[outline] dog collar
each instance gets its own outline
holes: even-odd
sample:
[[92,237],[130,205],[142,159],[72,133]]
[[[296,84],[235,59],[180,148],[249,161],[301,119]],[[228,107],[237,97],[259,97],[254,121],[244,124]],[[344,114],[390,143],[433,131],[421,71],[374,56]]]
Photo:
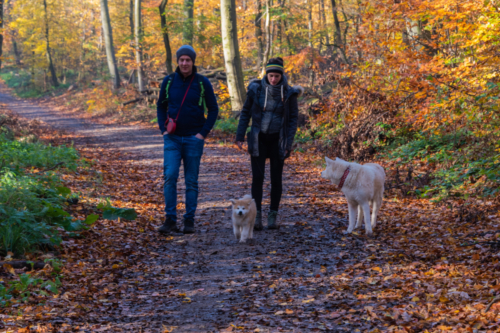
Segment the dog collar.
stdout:
[[344,172],[344,173],[340,180],[339,185],[338,184],[339,189],[343,189],[342,188],[347,177],[350,171],[350,167],[348,167]]

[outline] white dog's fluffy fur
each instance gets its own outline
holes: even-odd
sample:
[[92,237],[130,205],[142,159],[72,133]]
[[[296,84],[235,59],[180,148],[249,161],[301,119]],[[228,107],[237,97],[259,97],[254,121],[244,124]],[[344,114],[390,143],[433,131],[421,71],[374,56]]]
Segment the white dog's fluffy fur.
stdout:
[[232,215],[233,229],[236,239],[242,242],[246,242],[247,239],[252,239],[255,220],[257,212],[255,201],[250,195],[246,195],[242,198],[237,200],[231,199],[233,211]]
[[[350,171],[341,190],[346,197],[348,203],[349,215],[349,226],[346,233],[351,233],[353,230],[361,225],[361,220],[364,218],[366,234],[372,236],[372,229],[375,228],[377,215],[382,203],[383,197],[385,178],[385,173],[383,168],[379,164],[369,163],[364,165],[348,162],[338,158],[334,160],[325,157],[327,165],[321,176],[332,181],[335,185],[339,185],[341,179],[346,169],[350,166]],[[372,207],[371,222],[370,221],[370,206]],[[357,212],[357,222],[355,226],[356,210]]]

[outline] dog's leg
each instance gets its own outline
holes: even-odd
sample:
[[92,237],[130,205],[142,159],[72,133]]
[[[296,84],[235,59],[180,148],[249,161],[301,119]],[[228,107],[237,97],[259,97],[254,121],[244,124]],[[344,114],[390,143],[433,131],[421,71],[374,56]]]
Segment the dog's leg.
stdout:
[[360,204],[359,206],[358,204],[357,215],[357,222],[354,229],[356,229],[361,226],[363,219],[363,211]]
[[237,240],[241,239],[240,238],[241,233],[240,232],[240,227],[235,224],[233,224],[233,228],[234,234]]
[[361,205],[364,214],[365,226],[366,234],[369,236],[373,235],[372,234],[372,230],[370,218],[370,206],[368,202],[366,202]]
[[372,229],[374,229],[376,225],[376,222],[377,216],[381,206],[382,200],[380,196],[377,196],[373,202],[373,206],[371,219],[371,223]]
[[252,239],[253,239],[253,234],[255,223],[255,217],[257,216],[255,216],[250,220],[249,225],[250,230],[249,233],[249,238]]
[[242,229],[240,243],[244,243],[249,237],[249,232],[250,232],[248,224],[242,227]]
[[356,219],[357,205],[358,207],[357,203],[352,203],[348,202],[349,218],[349,226],[347,230],[347,233],[352,233],[353,230],[355,226]]

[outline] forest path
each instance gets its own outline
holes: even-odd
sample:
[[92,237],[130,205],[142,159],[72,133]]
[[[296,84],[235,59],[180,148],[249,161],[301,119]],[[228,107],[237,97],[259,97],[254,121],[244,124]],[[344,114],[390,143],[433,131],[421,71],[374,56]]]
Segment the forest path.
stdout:
[[[358,250],[346,253],[343,235],[333,230],[345,223],[332,216],[329,196],[335,195],[320,177],[297,165],[288,165],[285,170],[283,200],[279,218],[280,230],[255,232],[255,240],[247,244],[237,244],[232,231],[228,200],[249,193],[251,178],[248,155],[210,138],[206,144],[200,172],[200,195],[195,234],[173,238],[161,236],[154,230],[161,224],[163,195],[160,181],[162,166],[162,139],[158,131],[132,126],[103,125],[72,117],[32,102],[13,97],[1,87],[0,102],[19,115],[31,119],[37,118],[57,130],[70,133],[76,148],[80,150],[101,150],[96,156],[118,155],[118,175],[109,172],[104,174],[105,187],[113,188],[107,195],[138,206],[146,202],[153,202],[145,230],[132,223],[121,229],[111,222],[98,222],[94,230],[99,242],[101,235],[115,234],[116,240],[106,246],[106,251],[85,250],[80,265],[87,269],[65,292],[59,301],[71,298],[77,306],[62,305],[55,300],[54,310],[59,306],[61,311],[40,321],[40,317],[25,315],[24,320],[62,331],[99,332],[214,332],[235,330],[269,332],[276,331],[349,330],[353,327],[368,328],[369,324],[353,323],[341,328],[327,314],[341,302],[355,302],[355,298],[336,302],[332,297],[327,276],[337,271],[347,261],[370,255],[361,247],[363,240],[355,241]],[[88,278],[90,270],[100,271],[102,261],[108,262],[108,257],[126,256],[116,262],[125,267],[121,272]],[[265,187],[264,214],[266,218],[270,186]],[[179,179],[179,201],[184,201],[184,183]],[[140,197],[133,194],[143,186],[148,188]],[[123,179],[123,184],[112,183],[111,179]],[[100,160],[104,168],[113,162]],[[87,292],[84,297],[78,295],[84,288]],[[139,175],[149,174],[150,178],[140,178]],[[325,191],[317,194],[318,187]],[[68,247],[78,245],[67,242]]]

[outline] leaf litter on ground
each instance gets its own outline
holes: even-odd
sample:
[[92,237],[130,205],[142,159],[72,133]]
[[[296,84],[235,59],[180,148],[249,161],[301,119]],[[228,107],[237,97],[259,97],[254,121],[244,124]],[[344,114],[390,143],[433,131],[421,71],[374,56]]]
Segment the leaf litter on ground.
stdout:
[[[63,263],[60,293],[40,302],[35,295],[0,311],[3,326],[20,332],[32,330],[65,332],[108,331],[118,332],[201,331],[266,332],[270,331],[421,332],[442,332],[498,331],[500,304],[493,304],[487,313],[484,309],[498,292],[498,250],[491,246],[499,237],[498,202],[494,200],[450,201],[437,204],[425,199],[403,198],[391,190],[386,193],[374,238],[367,238],[362,228],[349,235],[343,233],[347,227],[347,204],[340,191],[319,177],[323,157],[312,149],[305,153],[296,153],[287,162],[279,231],[255,232],[255,241],[240,246],[232,235],[228,199],[249,193],[251,180],[248,156],[229,145],[219,145],[221,138],[214,137],[208,140],[200,177],[200,199],[196,234],[180,237],[159,235],[156,231],[163,218],[161,163],[142,163],[137,158],[107,147],[77,145],[80,154],[92,163],[92,168],[64,178],[65,185],[83,196],[82,202],[71,208],[78,219],[98,211],[97,206],[107,197],[113,206],[138,211],[137,220],[99,220],[79,237],[64,239],[59,256]],[[488,212],[480,221],[464,219],[463,208],[467,203],[469,208]],[[75,139],[70,135],[48,135],[62,143]],[[269,204],[269,185],[265,186],[264,206]],[[180,180],[179,200],[183,202],[184,186]],[[185,208],[179,203],[180,214]]]

